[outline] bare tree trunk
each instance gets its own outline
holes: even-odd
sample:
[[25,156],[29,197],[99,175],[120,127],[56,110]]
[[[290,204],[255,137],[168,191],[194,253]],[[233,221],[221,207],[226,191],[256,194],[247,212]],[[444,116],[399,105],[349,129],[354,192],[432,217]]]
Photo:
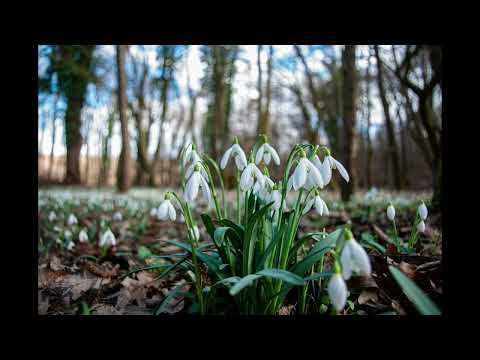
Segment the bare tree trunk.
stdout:
[[259,92],[259,108],[257,130],[257,134],[265,134],[268,138],[271,134],[270,115],[271,89],[272,68],[273,52],[273,46],[270,45],[267,66],[267,79],[265,93],[265,106],[263,106],[262,76],[260,60],[260,54],[261,46],[259,46],[258,59],[258,63],[257,63],[259,74],[258,86]]
[[257,68],[258,74],[257,83],[258,99],[258,103],[257,126],[257,135],[262,134],[264,133],[263,114],[262,97],[263,99],[262,82],[262,76],[261,57],[262,45],[258,45],[257,48]]
[[[66,143],[67,152],[66,161],[66,169],[65,184],[81,184],[80,171],[80,153],[83,141],[80,130],[81,126],[81,112],[83,105],[88,82],[85,78],[84,74],[78,76],[72,75],[70,81],[72,83],[67,96],[67,105],[65,117]],[[86,45],[81,47],[81,50],[74,54],[71,46],[64,46],[62,49],[62,55],[65,61],[74,61],[80,66],[88,71],[89,70],[95,45]],[[79,58],[73,60],[74,55]]]
[[224,128],[225,120],[225,81],[224,83],[225,75],[225,49],[221,46],[214,46],[213,52],[214,54],[214,87],[215,91],[214,96],[214,118],[210,141],[212,146],[212,158],[218,162],[220,151],[218,138],[220,140],[222,135],[220,130]]
[[375,45],[374,48],[377,64],[377,81],[384,114],[386,127],[388,140],[388,152],[390,156],[393,167],[393,177],[394,187],[396,190],[400,190],[402,186],[401,181],[399,160],[398,157],[398,148],[395,137],[394,130],[394,126],[392,121],[390,117],[389,109],[389,105],[386,97],[386,93],[384,85],[383,73],[382,64],[379,53],[378,46],[379,45]]
[[368,62],[366,74],[366,99],[367,103],[366,110],[367,125],[366,134],[366,186],[369,190],[372,186],[372,159],[373,153],[371,135],[370,137],[371,121],[371,110],[370,87],[370,75],[371,61],[371,57],[369,54],[368,58]]
[[56,139],[56,122],[58,107],[58,103],[59,95],[57,94],[55,98],[53,111],[52,128],[52,144],[50,153],[50,157],[48,175],[48,180],[50,181],[51,179],[53,167],[54,159],[54,151]]
[[127,192],[130,186],[130,147],[128,129],[128,120],[126,112],[127,108],[126,87],[126,81],[125,62],[127,50],[127,45],[117,45],[117,67],[118,89],[118,102],[121,127],[122,145],[118,167],[117,176],[117,188],[119,192]]
[[342,201],[348,201],[355,190],[356,177],[354,164],[355,160],[355,143],[356,99],[356,92],[357,78],[355,64],[355,55],[356,45],[345,45],[342,62],[343,62],[343,134],[343,157],[344,165],[351,176],[349,183],[342,181],[341,185]]
[[112,108],[112,112],[109,115],[107,121],[107,133],[105,137],[102,142],[102,155],[100,172],[99,181],[99,185],[105,185],[108,183],[110,170],[111,161],[110,156],[110,140],[112,135],[114,122],[115,118],[115,112]]

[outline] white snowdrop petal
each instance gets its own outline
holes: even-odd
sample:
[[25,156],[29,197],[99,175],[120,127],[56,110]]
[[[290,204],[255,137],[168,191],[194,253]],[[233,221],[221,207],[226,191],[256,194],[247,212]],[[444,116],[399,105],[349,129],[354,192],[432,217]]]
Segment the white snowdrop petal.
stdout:
[[304,159],[301,159],[295,170],[294,174],[293,175],[293,187],[296,191],[297,190],[305,184],[307,177],[307,172],[306,165]]
[[323,203],[322,199],[318,196],[317,195],[314,199],[315,203],[315,208],[319,215],[322,216],[324,211]]
[[428,210],[424,202],[422,202],[422,203],[418,208],[419,214],[422,220],[426,220],[426,219],[428,215]]
[[280,160],[279,156],[277,152],[273,147],[268,144],[265,144],[268,151],[271,155],[276,165],[280,165]]
[[351,276],[352,272],[351,263],[351,253],[349,244],[346,242],[342,251],[340,259],[342,266],[342,272],[343,276],[347,281]]
[[316,167],[309,161],[308,160],[309,170],[310,170],[309,173],[315,185],[321,188],[325,187],[324,186],[324,182],[322,176]]
[[293,175],[292,175],[287,182],[287,190],[288,192],[291,191],[291,190],[293,186]]
[[347,241],[350,242],[350,249],[353,263],[357,266],[361,275],[367,276],[371,274],[371,264],[368,255],[365,250],[356,240],[352,239]]
[[208,205],[210,205],[211,201],[211,194],[209,186],[206,180],[202,177],[200,177],[201,188],[205,199],[206,200]]
[[258,166],[259,165],[263,157],[265,149],[265,144],[262,144],[257,151],[255,159],[255,162]]
[[234,158],[237,169],[241,171],[247,166],[247,161],[244,153],[242,152],[241,154],[237,154]]
[[349,175],[347,171],[344,167],[339,161],[335,160],[334,159],[337,168],[340,174],[345,180],[347,182],[349,182]]
[[233,146],[232,146],[225,152],[221,160],[221,164],[220,165],[221,169],[225,169],[225,168],[227,164],[233,149]]
[[266,165],[270,165],[269,164],[271,160],[271,156],[272,157],[270,153],[266,152],[265,151],[263,158],[264,161]]
[[395,211],[394,207],[390,204],[387,208],[387,216],[390,221],[393,221],[395,217]]
[[170,203],[172,202],[168,201],[168,214],[171,221],[175,221],[176,219],[176,212],[174,206]]
[[417,230],[422,233],[425,231],[425,224],[423,220],[421,221],[417,224]]
[[345,306],[347,298],[347,290],[345,282],[340,274],[333,274],[329,282],[328,287],[328,293],[332,304],[337,311],[341,311]]
[[247,186],[252,178],[251,174],[252,170],[251,164],[250,164],[246,166],[242,173],[240,180],[240,187],[242,191],[245,191],[247,188]]
[[318,155],[315,155],[311,161],[318,170],[320,171],[322,163],[319,158]]
[[327,206],[325,201],[322,198],[321,200],[323,204],[323,212],[327,217],[329,214],[329,210]]
[[168,211],[168,204],[166,200],[162,202],[157,211],[157,215],[160,220],[165,220],[167,219]]
[[157,208],[153,207],[155,208],[152,208],[150,212],[150,216],[155,217],[157,214]]
[[202,176],[197,172],[194,172],[190,178],[186,185],[185,194],[186,199],[190,202],[195,200],[198,194],[198,193],[200,182],[199,178]]
[[324,185],[326,185],[330,182],[332,175],[332,170],[330,164],[330,163],[327,158],[325,158],[323,163],[321,163],[320,172],[322,174],[323,182],[324,180]]
[[315,198],[314,200],[313,198],[309,200],[306,204],[304,209],[302,213],[304,215],[309,212],[312,207],[313,203],[314,205],[314,203]]

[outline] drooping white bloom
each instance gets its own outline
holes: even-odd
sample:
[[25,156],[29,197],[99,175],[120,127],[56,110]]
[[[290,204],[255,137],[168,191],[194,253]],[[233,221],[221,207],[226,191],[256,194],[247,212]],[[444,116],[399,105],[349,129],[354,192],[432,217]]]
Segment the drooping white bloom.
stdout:
[[54,211],[51,211],[49,214],[48,218],[50,222],[52,222],[56,219],[56,215]]
[[210,204],[211,198],[211,194],[210,189],[208,183],[205,179],[201,174],[198,167],[197,167],[187,182],[185,188],[185,198],[187,202],[193,202],[196,198],[198,194],[199,188],[201,188],[204,197],[208,204]]
[[262,160],[262,158],[267,166],[270,162],[272,157],[276,165],[280,165],[280,159],[278,154],[274,148],[270,145],[267,143],[265,143],[261,145],[257,151],[255,161],[255,162],[258,166]]
[[114,213],[112,217],[112,220],[115,221],[122,221],[122,217],[123,218],[121,213],[118,211]]
[[348,229],[345,232],[345,244],[342,251],[340,260],[341,259],[343,274],[344,277],[347,281],[351,276],[353,272],[358,273],[361,275],[367,276],[371,274],[371,264],[368,255],[364,249],[353,237],[352,233]]
[[157,215],[157,208],[155,207],[151,209],[150,212],[150,216],[152,217],[156,217]]
[[84,242],[88,242],[88,236],[87,232],[83,229],[82,229],[79,234],[78,238],[79,242],[83,243]]
[[73,241],[69,241],[68,246],[67,244],[67,248],[70,252],[75,246],[75,245]]
[[107,246],[115,246],[116,244],[116,240],[115,236],[109,228],[107,230],[102,236],[100,240],[100,244],[98,244],[102,247]]
[[313,205],[320,216],[324,215],[324,214],[328,216],[329,215],[329,211],[327,206],[324,200],[317,194],[314,198],[311,199],[307,202],[303,211],[303,215],[310,211]]
[[391,203],[387,208],[387,216],[390,221],[393,221],[395,217],[395,209]]
[[189,144],[186,149],[183,156],[183,164],[184,168],[190,161],[194,164],[201,160],[201,158],[196,150],[196,148],[193,144]]
[[423,202],[419,205],[418,210],[420,217],[422,220],[426,220],[428,214],[428,210],[424,202],[422,201]]
[[423,220],[421,220],[417,225],[417,231],[423,233],[425,230],[425,224]]
[[261,199],[262,201],[267,202],[269,201],[270,194],[275,184],[274,183],[267,175],[264,175],[263,178],[264,182],[262,186],[261,182],[257,179],[257,180],[254,185],[253,189],[253,193]]
[[[198,168],[202,176],[206,179],[208,179],[208,175],[202,163],[198,161],[193,163],[187,168],[187,169],[185,173],[185,178],[188,179],[189,179],[192,173],[194,172],[195,168]],[[198,163],[198,167],[197,165]]]
[[345,306],[347,298],[347,289],[346,284],[340,273],[334,273],[331,277],[328,286],[328,294],[331,302],[334,307],[337,311],[341,311]]
[[292,175],[291,179],[292,179],[291,183],[295,191],[306,185],[309,187],[312,185],[307,183],[307,179],[308,180],[317,187],[322,188],[324,187],[324,182],[322,176],[316,167],[306,157],[302,157],[299,161],[297,166]]
[[332,175],[332,169],[329,161],[328,161],[325,156],[323,163],[317,155],[315,155],[312,160],[312,162],[320,173],[324,182],[324,186],[325,186],[331,181]]
[[326,177],[325,182],[327,183],[330,181],[331,177],[331,170],[329,170],[327,165],[329,164],[330,165],[330,169],[337,169],[342,177],[346,180],[345,181],[349,182],[349,175],[347,171],[343,165],[337,160],[330,155],[326,155],[323,162],[321,166],[322,166],[320,172]]
[[256,180],[260,182],[258,183],[263,187],[265,183],[264,176],[258,168],[254,163],[249,163],[244,169],[241,176],[240,181],[240,189],[243,191],[248,191],[254,184],[255,179]]
[[[273,190],[270,196],[270,202],[273,201],[272,208],[273,210],[277,211],[280,209],[281,203],[281,198],[282,198],[281,194],[279,190]],[[284,204],[284,208],[286,206],[285,202]]]
[[247,159],[245,154],[243,150],[238,143],[234,143],[224,154],[221,160],[221,164],[220,165],[221,169],[225,169],[230,158],[230,156],[233,156],[238,170],[242,171],[247,165]]
[[157,216],[159,220],[168,220],[175,221],[176,217],[176,213],[175,209],[173,205],[169,199],[165,199],[158,208],[157,212]]
[[67,230],[65,230],[64,234],[65,238],[69,239],[70,237],[71,239],[72,235],[71,231]]
[[194,273],[190,270],[188,270],[187,273],[194,283],[196,280],[196,278]]
[[78,224],[78,221],[74,214],[70,214],[70,215],[67,222],[68,224],[68,225],[72,226],[73,225]]

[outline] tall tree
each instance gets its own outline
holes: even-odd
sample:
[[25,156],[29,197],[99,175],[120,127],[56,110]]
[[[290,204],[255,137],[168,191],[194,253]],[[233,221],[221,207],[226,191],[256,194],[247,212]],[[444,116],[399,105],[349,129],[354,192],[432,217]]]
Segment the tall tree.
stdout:
[[107,185],[109,178],[111,159],[110,161],[110,143],[113,131],[114,121],[115,123],[115,117],[117,114],[117,106],[115,103],[112,107],[107,119],[107,132],[102,140],[102,146],[101,165],[99,179],[99,185]]
[[262,47],[263,46],[259,45],[257,55],[258,79],[258,83],[257,85],[259,94],[258,105],[258,113],[257,130],[257,134],[265,134],[269,137],[271,132],[270,117],[271,88],[271,83],[273,64],[273,47],[271,44],[269,48],[267,64],[267,78],[265,91],[265,95],[263,96],[262,70],[261,63],[261,55]]
[[365,84],[366,90],[365,94],[366,98],[366,118],[367,122],[366,133],[366,184],[367,188],[372,188],[372,159],[373,153],[371,135],[370,137],[371,123],[371,106],[370,89],[371,75],[370,71],[371,67],[371,57],[369,53],[367,60],[367,66],[365,80]]
[[128,128],[127,108],[126,85],[126,74],[125,65],[127,50],[127,45],[116,45],[117,70],[118,90],[118,105],[121,128],[122,145],[117,172],[117,188],[119,192],[127,192],[130,186],[130,146]]
[[67,158],[67,162],[66,175],[64,181],[67,184],[81,184],[80,171],[80,152],[83,140],[80,132],[81,124],[81,111],[84,104],[87,85],[91,82],[95,80],[94,69],[92,62],[95,45],[54,45],[50,47],[48,67],[44,75],[40,79],[40,88],[51,92],[58,91],[66,100],[66,110],[64,119],[65,123],[65,130]]
[[341,182],[341,190],[342,198],[345,202],[349,200],[354,191],[356,178],[354,165],[355,137],[356,106],[357,78],[355,62],[355,57],[356,45],[345,45],[342,57],[343,71],[343,85],[342,89],[343,107],[343,159],[345,167],[350,174],[350,182]]
[[[395,61],[396,65],[394,69],[387,66],[397,77],[405,88],[412,92],[417,97],[418,103],[418,112],[411,118],[418,123],[414,126],[418,129],[417,136],[418,145],[425,141],[428,145],[431,158],[432,184],[434,191],[432,199],[432,203],[433,207],[439,209],[441,202],[441,171],[442,167],[441,122],[437,117],[433,108],[433,94],[436,87],[442,88],[442,50],[440,46],[418,46],[405,46],[405,54],[401,62]],[[418,63],[418,59],[423,56],[429,61],[429,66],[421,66],[423,82],[415,81],[411,78],[412,71]]]
[[377,82],[379,90],[379,94],[383,108],[388,142],[388,152],[393,168],[393,182],[395,190],[400,190],[402,187],[399,157],[398,146],[396,141],[393,122],[391,118],[389,104],[386,95],[385,83],[384,82],[383,68],[378,45],[374,45],[374,50],[377,63]]

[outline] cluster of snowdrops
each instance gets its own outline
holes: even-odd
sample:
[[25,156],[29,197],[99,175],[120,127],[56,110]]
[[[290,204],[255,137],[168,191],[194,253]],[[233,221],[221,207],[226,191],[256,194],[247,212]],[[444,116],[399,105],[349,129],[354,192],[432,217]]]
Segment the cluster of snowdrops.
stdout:
[[[280,166],[280,158],[265,136],[260,136],[247,157],[237,138],[221,159],[220,168],[208,155],[200,153],[194,144],[190,144],[183,149],[180,155],[180,168],[183,192],[180,196],[174,192],[167,192],[157,211],[160,220],[176,220],[177,207],[185,219],[188,230],[189,246],[183,246],[192,258],[189,274],[195,284],[198,303],[202,314],[209,311],[208,299],[214,287],[226,287],[234,298],[242,314],[277,314],[284,303],[287,295],[294,287],[298,288],[297,313],[306,313],[308,309],[323,307],[330,303],[332,313],[342,312],[349,296],[345,280],[355,275],[367,276],[371,275],[371,263],[365,250],[354,238],[348,224],[330,233],[323,231],[310,233],[300,239],[295,239],[301,217],[313,209],[321,216],[328,216],[329,210],[320,193],[332,180],[332,170],[337,170],[345,181],[349,182],[349,174],[343,165],[333,157],[327,147],[309,144],[295,145],[288,156],[283,179],[276,181],[269,176],[268,166],[273,163]],[[200,194],[215,212],[216,220],[205,213],[200,216],[215,246],[214,256],[199,250],[199,230],[191,211]],[[231,210],[225,202],[222,171],[231,162],[236,173],[236,206]],[[201,263],[205,265],[215,281],[213,285],[202,276]],[[295,203],[287,207],[287,193],[297,192]],[[222,202],[219,197],[214,181],[214,174],[221,188]],[[420,232],[426,210],[422,204],[422,220],[418,227]],[[314,240],[314,246],[308,245],[308,240]],[[322,295],[326,289],[327,299]],[[331,258],[330,264],[324,261]]]

